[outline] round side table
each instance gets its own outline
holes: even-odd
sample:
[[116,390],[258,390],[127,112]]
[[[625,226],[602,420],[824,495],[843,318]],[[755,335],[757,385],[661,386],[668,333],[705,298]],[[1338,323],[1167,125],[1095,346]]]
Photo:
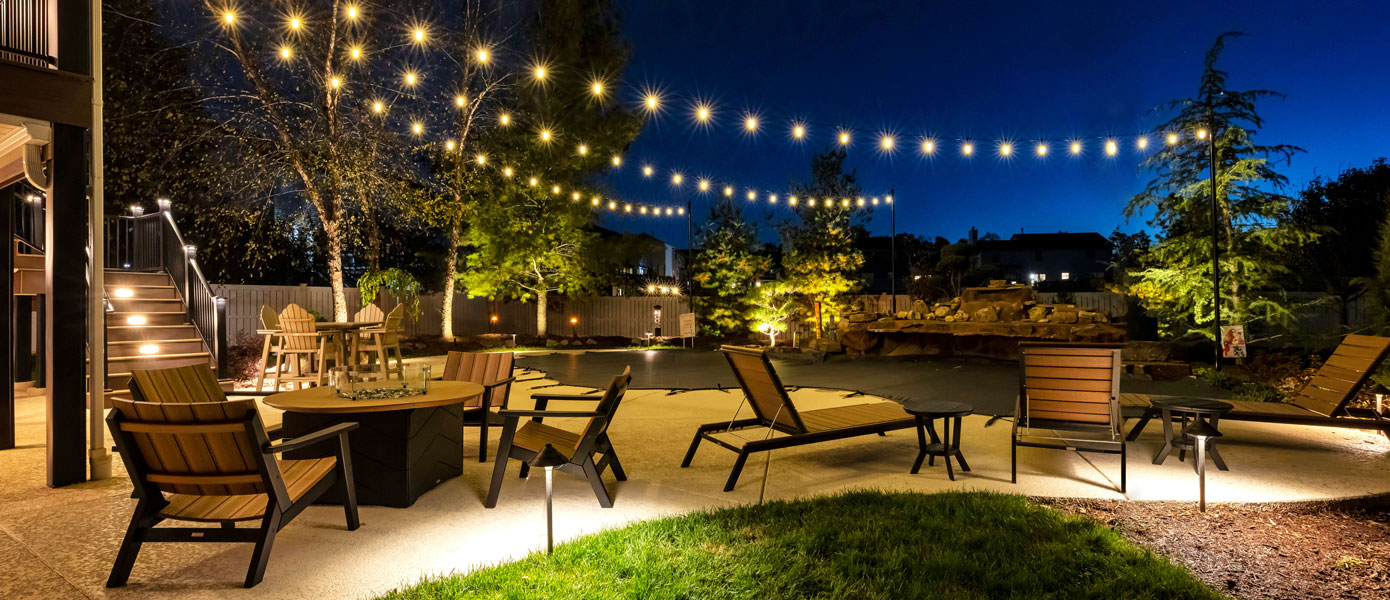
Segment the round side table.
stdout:
[[[958,461],[962,471],[969,473],[970,469],[960,450],[961,424],[962,417],[973,414],[973,405],[947,401],[908,401],[903,403],[905,411],[914,416],[916,420],[919,445],[919,453],[910,472],[914,475],[918,473],[924,459],[928,459],[928,466],[934,466],[935,457],[943,457],[950,480],[954,481],[954,472],[951,462],[952,456]],[[943,419],[943,437],[939,437],[934,426],[935,419]],[[926,440],[929,434],[931,443]]]
[[[1175,447],[1179,452],[1179,460],[1185,460],[1186,450],[1195,450],[1195,443],[1192,436],[1187,435],[1189,417],[1194,421],[1204,422],[1213,431],[1219,431],[1218,424],[1221,417],[1233,409],[1233,405],[1226,402],[1206,398],[1188,397],[1164,397],[1151,399],[1152,406],[1160,410],[1164,429],[1165,444],[1153,460],[1153,464],[1162,464]],[[1228,468],[1215,447],[1216,436],[1203,436],[1205,440],[1204,452],[1209,455],[1219,470],[1227,472]],[[1173,425],[1174,412],[1182,422],[1182,430],[1175,432]]]

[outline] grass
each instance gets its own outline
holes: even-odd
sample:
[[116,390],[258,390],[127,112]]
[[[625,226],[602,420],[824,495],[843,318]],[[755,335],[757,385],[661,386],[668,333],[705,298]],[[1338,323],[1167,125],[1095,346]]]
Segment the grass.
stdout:
[[930,494],[853,492],[808,500],[767,503],[644,522],[583,537],[557,547],[553,555],[534,554],[522,560],[461,575],[433,578],[382,597],[391,600],[474,598],[630,598],[634,599],[829,598],[897,599],[902,598],[1124,598],[1128,599],[1223,598],[1185,571],[1087,518],[1065,515],[1017,496],[978,492]]

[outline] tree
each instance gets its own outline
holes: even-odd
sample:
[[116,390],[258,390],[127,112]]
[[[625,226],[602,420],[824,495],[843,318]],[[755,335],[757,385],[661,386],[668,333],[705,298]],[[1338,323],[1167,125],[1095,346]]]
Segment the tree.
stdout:
[[507,125],[488,129],[478,144],[491,162],[506,170],[491,169],[476,180],[475,197],[480,199],[466,210],[463,243],[471,248],[460,279],[470,296],[506,296],[522,300],[537,300],[537,333],[546,336],[548,296],[554,293],[571,295],[590,291],[598,280],[595,271],[603,260],[594,234],[588,229],[593,217],[591,205],[580,200],[592,195],[578,192],[590,175],[612,167],[641,129],[642,118],[614,100],[604,83],[617,77],[627,65],[629,50],[621,38],[618,20],[610,1],[575,2],[542,0],[527,29],[528,61],[543,60],[546,77],[510,87],[497,101],[508,118]]
[[787,320],[793,316],[796,303],[793,297],[795,290],[785,282],[780,280],[764,284],[747,293],[748,301],[752,307],[749,317],[754,330],[769,336],[770,345],[776,347],[776,336],[786,331],[788,327]]
[[756,281],[768,271],[772,261],[760,253],[756,227],[744,219],[736,203],[725,201],[714,204],[708,221],[701,229],[697,239],[699,250],[692,261],[691,280],[695,288],[691,292],[698,301],[701,326],[707,336],[722,339],[735,332],[746,330],[750,317],[750,293]]
[[1325,292],[1337,298],[1343,311],[1343,323],[1347,322],[1346,310],[1349,302],[1363,292],[1363,287],[1356,281],[1376,274],[1377,253],[1368,250],[1367,241],[1378,237],[1390,203],[1390,164],[1382,157],[1367,167],[1346,169],[1333,180],[1320,176],[1311,181],[1299,194],[1290,212],[1289,219],[1299,226],[1320,233],[1313,243],[1301,245],[1291,256],[1291,266],[1303,288]]
[[[823,314],[838,315],[848,307],[848,296],[860,287],[858,273],[865,259],[856,242],[864,232],[852,222],[856,208],[834,202],[814,207],[808,206],[797,213],[796,220],[782,228],[784,251],[782,262],[789,286],[796,290],[807,319],[814,320]],[[846,154],[843,150],[827,150],[812,156],[812,180],[795,184],[791,187],[797,195],[814,198],[855,198],[861,193],[853,172],[845,173],[843,166]],[[817,327],[816,336],[821,336]]]
[[[1132,198],[1125,209],[1128,217],[1151,209],[1151,224],[1163,232],[1150,253],[1151,266],[1135,274],[1134,291],[1148,308],[1159,313],[1163,330],[1170,335],[1198,334],[1213,340],[1212,253],[1219,247],[1223,322],[1284,327],[1292,325],[1295,313],[1282,296],[1281,280],[1290,273],[1281,255],[1316,236],[1283,220],[1292,200],[1279,192],[1288,181],[1273,168],[1279,160],[1287,161],[1302,149],[1288,145],[1262,145],[1253,140],[1264,122],[1254,106],[1259,99],[1283,96],[1268,90],[1233,90],[1226,87],[1227,73],[1215,67],[1228,39],[1239,34],[1220,35],[1208,53],[1196,97],[1167,102],[1157,110],[1178,112],[1154,131],[1156,137],[1178,136],[1178,142],[1165,145],[1145,160],[1142,167],[1155,175],[1143,191]],[[1215,137],[1217,173],[1214,183],[1209,177],[1209,135]],[[1211,189],[1216,189],[1216,248],[1213,244]]]

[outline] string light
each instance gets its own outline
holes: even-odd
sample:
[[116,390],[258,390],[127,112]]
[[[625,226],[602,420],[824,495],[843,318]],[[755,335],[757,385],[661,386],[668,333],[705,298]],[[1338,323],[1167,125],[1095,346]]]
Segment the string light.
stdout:
[[608,207],[611,211],[612,210],[616,209],[617,204],[615,201],[611,201],[608,203]]
[[710,183],[708,179],[702,179],[698,181],[698,186],[701,191],[709,191]]
[[288,46],[283,46],[280,51],[280,55],[282,59],[288,59],[292,58],[293,50]]
[[599,206],[600,204],[600,200],[596,195],[591,201],[591,205],[595,206]]
[[539,133],[540,140],[547,143],[551,140],[552,136],[552,132],[548,129],[542,129]]
[[423,124],[419,122],[414,122],[411,128],[413,133],[417,136],[423,134]]
[[594,96],[602,96],[604,91],[604,85],[602,81],[598,80],[594,80],[591,84],[590,88],[591,92]]
[[621,166],[622,158],[618,155],[614,155],[611,159],[611,164],[615,167]]
[[487,48],[480,48],[476,50],[476,55],[477,61],[481,64],[485,64],[489,63],[491,57],[490,52]]
[[681,185],[683,180],[683,175],[678,172],[673,175],[672,180],[672,184],[677,186]]
[[349,6],[346,10],[347,17],[350,19],[356,19],[359,15],[359,10],[357,6]]
[[1071,154],[1076,155],[1081,154],[1082,150],[1082,145],[1080,141],[1072,141],[1070,144],[1070,150]]
[[529,186],[534,187],[538,185],[538,181],[536,177],[531,177],[528,181]]
[[456,143],[452,140],[447,140],[446,143],[446,149],[451,151],[455,149]]
[[1168,145],[1174,145],[1178,143],[1179,137],[1177,133],[1169,132],[1166,137],[1166,141]]
[[223,22],[226,24],[233,24],[236,19],[235,13],[230,11],[223,12]]
[[839,133],[838,138],[840,145],[845,146],[849,145],[851,139],[849,131],[841,130]]
[[642,170],[644,177],[651,177],[653,174],[653,168],[649,165],[644,165]]
[[1037,156],[1042,157],[1047,155],[1048,149],[1047,145],[1044,143],[1039,143],[1036,147],[1036,152]]
[[418,27],[413,30],[412,36],[414,41],[418,43],[425,41],[425,32],[423,28],[418,28]]
[[506,113],[499,114],[499,124],[504,127],[510,125],[510,115]]
[[418,78],[417,74],[413,71],[407,71],[405,74],[405,82],[407,86],[413,86],[417,84]]
[[793,138],[800,140],[804,138],[806,134],[806,129],[804,125],[798,123],[793,126],[792,133]]
[[791,206],[796,206],[798,202],[798,197],[796,196],[790,196],[788,200],[788,205]]
[[588,147],[584,144],[580,144],[577,149],[578,154],[582,156],[587,155],[588,151]]
[[756,200],[757,194],[755,190],[750,189],[747,193],[747,198],[750,202]]
[[776,204],[779,197],[775,194],[769,194],[769,203],[772,204]]
[[758,119],[754,116],[748,116],[745,120],[745,129],[750,132],[756,130],[758,126]]
[[562,190],[561,190],[560,186],[556,185],[555,185],[553,186],[552,187],[552,193],[558,195],[560,194]]
[[1105,153],[1109,156],[1115,156],[1118,151],[1118,146],[1116,140],[1107,140],[1105,143]]
[[644,105],[649,112],[658,110],[660,104],[659,97],[653,93],[647,93],[644,99]]
[[372,109],[374,113],[379,113],[383,112],[384,108],[383,102],[379,101],[374,101],[372,105]]
[[350,47],[350,55],[352,59],[357,60],[361,58],[362,54],[361,48],[357,46]]
[[1206,139],[1207,135],[1207,129],[1199,129],[1196,133],[1197,139],[1202,140]]
[[534,69],[534,78],[539,81],[543,80],[547,77],[547,72],[546,68],[542,66],[539,66]]
[[732,197],[734,191],[733,187],[729,186],[725,186],[723,190],[725,197]]
[[891,151],[894,147],[895,143],[895,139],[890,135],[885,134],[881,136],[880,143],[880,147],[885,151]]
[[510,167],[504,167],[503,172],[504,176],[508,178],[512,177],[515,171]]
[[302,22],[300,18],[296,17],[292,17],[290,20],[289,25],[292,30],[298,30],[301,28]]
[[486,155],[482,154],[478,154],[475,158],[475,162],[479,165],[486,165],[487,159]]
[[[576,191],[572,193],[572,200],[577,201],[581,199],[581,194],[577,191]],[[597,204],[597,198],[595,198],[594,203]]]
[[330,84],[332,88],[339,88],[341,85],[341,79],[338,77],[332,77],[330,80]]
[[464,107],[466,104],[466,98],[462,95],[457,95],[455,98],[455,105],[458,107]]
[[1147,137],[1141,137],[1136,140],[1136,145],[1139,150],[1145,150],[1148,146],[1148,141]]
[[709,106],[704,104],[699,104],[696,108],[696,116],[699,121],[704,122],[708,122],[711,116],[711,110]]
[[998,149],[1000,156],[1005,157],[1009,157],[1012,153],[1012,144],[1006,142],[999,145]]
[[967,142],[962,145],[962,154],[968,156],[972,155],[974,151],[974,146],[971,142]]
[[933,153],[935,149],[936,145],[934,140],[930,139],[925,139],[922,143],[921,149],[923,154],[929,155]]

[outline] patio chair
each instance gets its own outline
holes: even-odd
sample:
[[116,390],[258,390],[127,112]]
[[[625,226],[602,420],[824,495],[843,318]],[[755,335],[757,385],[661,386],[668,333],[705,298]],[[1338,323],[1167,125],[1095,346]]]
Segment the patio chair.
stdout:
[[1126,452],[1119,404],[1121,364],[1121,348],[1065,344],[1025,343],[1020,343],[1020,384],[1011,439],[1011,482],[1017,483],[1017,447],[1028,447],[1119,454],[1121,462],[1120,493],[1126,492]]
[[259,312],[260,332],[264,338],[260,367],[258,371],[255,385],[257,391],[261,391],[266,378],[265,374],[271,363],[270,359],[273,352],[276,358],[277,369],[279,362],[279,354],[275,352],[278,339],[279,317],[269,305],[262,305]]
[[[626,392],[631,379],[629,366],[621,374],[613,377],[603,395],[536,394],[532,396],[537,406],[532,410],[503,409],[497,413],[503,420],[503,429],[489,491],[485,504],[487,508],[495,508],[508,461],[513,459],[521,461],[520,476],[524,478],[529,474],[528,461],[539,453],[549,444],[568,457],[568,462],[555,469],[584,476],[590,484],[602,508],[612,508],[612,500],[602,479],[603,470],[611,468],[616,481],[626,481],[626,475],[607,435],[607,431]],[[543,423],[543,418],[586,418],[585,425],[576,432]],[[550,401],[580,401],[596,403],[592,410],[551,410],[547,408]],[[522,418],[531,418],[526,423],[519,423]],[[600,453],[603,458],[595,460]]]
[[[149,402],[115,399],[106,422],[135,488],[137,504],[108,579],[107,588],[126,584],[142,545],[147,542],[226,542],[255,544],[244,587],[252,587],[262,580],[276,533],[325,492],[336,487],[345,499],[344,510],[348,531],[359,527],[348,434],[358,424],[346,423],[271,445],[253,400],[178,402]],[[277,460],[277,454],[318,444],[337,442],[335,456],[303,460]],[[165,520],[220,524],[220,527],[156,527]],[[259,527],[236,527],[241,521],[259,521]],[[144,390],[145,397],[151,396],[154,390]]]
[[[273,386],[276,391],[281,389],[282,380],[295,385],[297,390],[301,384],[324,385],[327,381],[328,361],[338,364],[338,342],[334,333],[317,331],[316,318],[306,310],[295,304],[290,304],[279,315],[280,339],[277,345],[277,362]],[[290,361],[290,374],[286,377],[285,360]],[[308,361],[309,365],[301,369],[299,361]]]
[[[375,371],[389,378],[391,372],[395,372],[398,378],[402,376],[403,359],[399,341],[403,316],[403,305],[398,304],[382,319],[378,319],[383,323],[379,326],[363,329],[361,333],[363,342],[359,351],[367,355],[366,365],[375,365]],[[391,367],[390,361],[394,352],[395,367]]]
[[[748,457],[753,453],[866,435],[916,427],[916,420],[897,403],[887,401],[805,411],[798,410],[787,393],[765,352],[759,349],[725,346],[721,349],[743,390],[746,402],[754,414],[753,418],[733,419],[699,426],[681,465],[682,469],[689,466],[701,441],[705,440],[739,454],[723,490],[727,492],[734,488]],[[746,440],[740,447],[716,438],[715,434],[741,430],[763,430],[768,434],[760,439]],[[773,431],[785,434],[781,437],[770,437]]]
[[502,410],[506,408],[511,386],[515,379],[512,375],[514,360],[514,352],[490,352],[478,353],[451,351],[447,356],[442,379],[449,381],[463,381],[481,384],[484,388],[483,395],[465,401],[464,427],[478,427],[480,432],[479,453],[479,462],[486,462],[490,426],[503,426],[503,420],[492,409]]
[[[1233,405],[1233,410],[1220,416],[1222,421],[1243,421],[1370,430],[1378,430],[1390,438],[1390,421],[1374,409],[1350,407],[1350,403],[1385,359],[1390,349],[1390,338],[1352,334],[1346,336],[1333,353],[1291,403],[1229,400],[1221,400]],[[1123,394],[1124,405],[1142,408],[1144,414],[1129,433],[1127,440],[1135,440],[1151,419],[1159,417],[1161,412],[1150,405],[1150,396],[1143,394]]]

